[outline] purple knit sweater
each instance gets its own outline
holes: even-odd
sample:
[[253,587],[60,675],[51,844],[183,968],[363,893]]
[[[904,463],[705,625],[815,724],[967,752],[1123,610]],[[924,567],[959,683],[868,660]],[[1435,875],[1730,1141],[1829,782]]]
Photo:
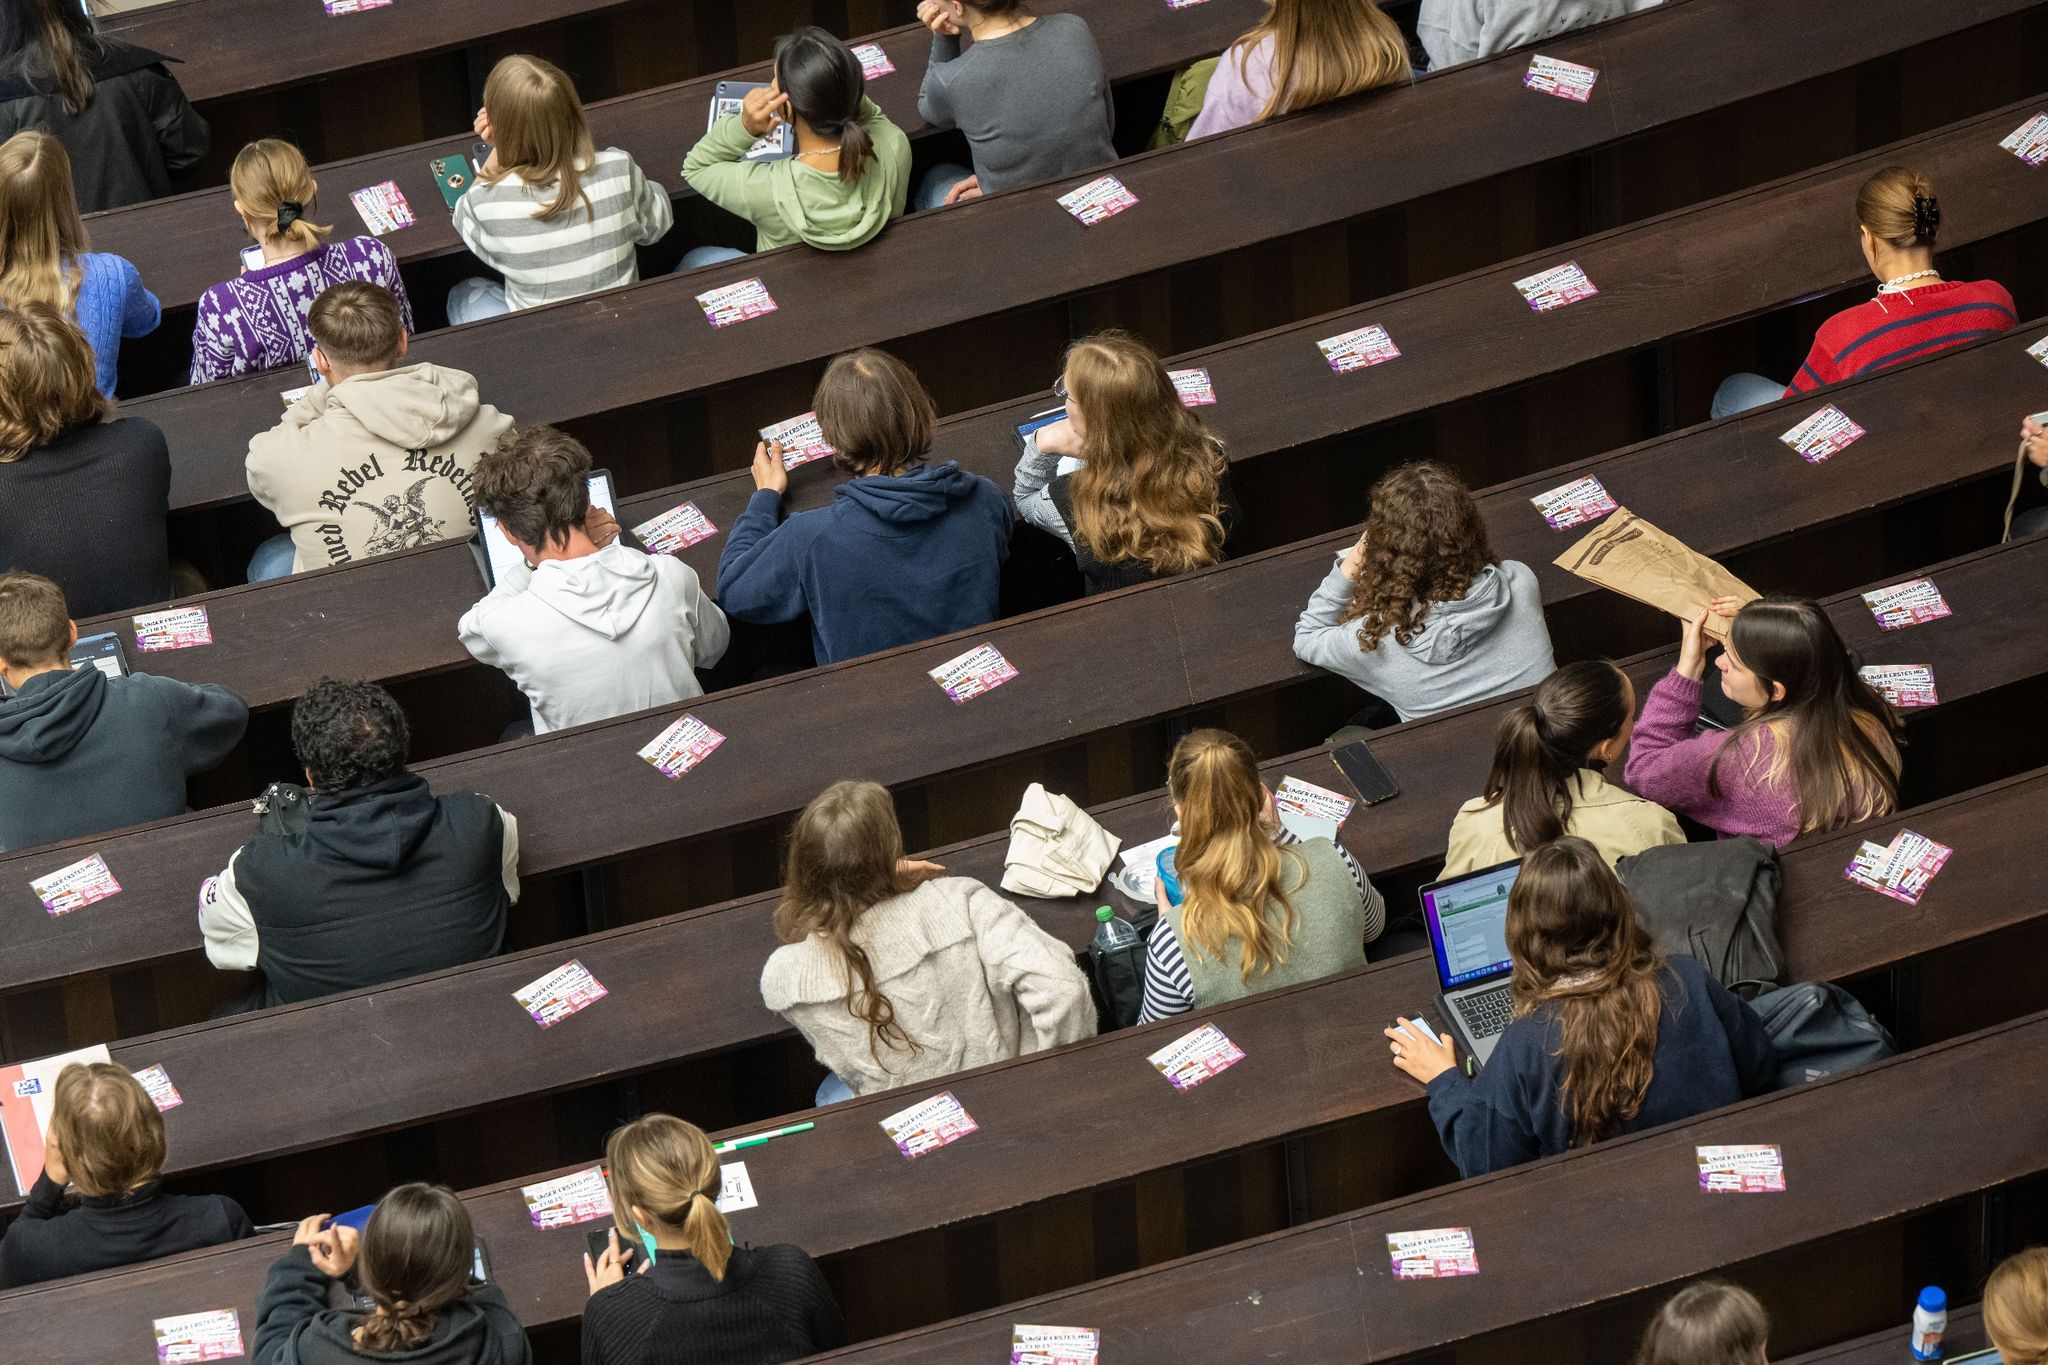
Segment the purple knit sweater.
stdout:
[[406,290],[391,249],[374,237],[362,236],[325,244],[305,254],[240,275],[206,290],[199,302],[195,321],[190,382],[196,384],[304,363],[312,345],[306,317],[314,299],[330,285],[353,279],[382,285],[396,296],[407,333],[413,331],[413,318]]
[[[1673,671],[1660,680],[1647,696],[1631,742],[1625,770],[1626,782],[1637,794],[1706,825],[1724,836],[1749,834],[1776,848],[1796,838],[1800,825],[1796,794],[1787,775],[1770,784],[1762,780],[1774,747],[1767,727],[1749,727],[1739,741],[1717,731],[1694,735],[1701,704],[1701,683]],[[1718,767],[1719,796],[1710,792],[1708,778],[1717,753],[1733,744]]]

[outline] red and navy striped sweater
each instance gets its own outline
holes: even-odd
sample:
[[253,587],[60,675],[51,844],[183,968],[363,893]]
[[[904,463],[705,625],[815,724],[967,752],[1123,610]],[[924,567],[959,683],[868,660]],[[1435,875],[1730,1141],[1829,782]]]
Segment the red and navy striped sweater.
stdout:
[[1784,395],[1789,397],[2011,329],[2018,321],[2009,291],[1994,281],[1944,281],[1900,293],[1886,294],[1836,314],[1820,327],[1811,351]]

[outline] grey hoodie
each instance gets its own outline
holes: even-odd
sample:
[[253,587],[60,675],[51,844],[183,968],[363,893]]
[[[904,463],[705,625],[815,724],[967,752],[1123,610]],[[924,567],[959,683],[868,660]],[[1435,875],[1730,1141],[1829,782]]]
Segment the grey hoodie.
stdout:
[[245,464],[250,491],[294,537],[296,573],[469,535],[474,497],[471,473],[479,457],[514,425],[511,418],[479,400],[476,379],[462,371],[422,363],[350,377],[335,386],[319,383],[288,410],[280,424],[252,439]]
[[1403,722],[1491,698],[1542,681],[1555,667],[1536,576],[1526,565],[1510,560],[1484,568],[1462,600],[1432,604],[1421,629],[1405,648],[1389,632],[1372,651],[1360,647],[1357,622],[1340,620],[1354,587],[1342,572],[1343,551],[1295,624],[1294,653],[1303,661],[1336,673],[1390,704]]
[[505,671],[531,702],[536,734],[700,696],[704,691],[693,670],[716,663],[729,643],[729,626],[718,606],[705,597],[695,570],[672,556],[648,554],[617,541],[594,554],[577,559],[544,561],[532,574],[514,574],[476,604],[458,623],[459,638],[477,660]]
[[1647,6],[1642,0],[1423,0],[1417,15],[1417,35],[1428,57],[1431,71],[1550,39],[1566,31],[1601,22]]
[[187,810],[185,777],[219,764],[247,728],[248,708],[232,691],[214,684],[194,685],[141,673],[112,680],[94,666],[38,674],[27,679],[18,696],[0,701],[0,853],[180,815]]

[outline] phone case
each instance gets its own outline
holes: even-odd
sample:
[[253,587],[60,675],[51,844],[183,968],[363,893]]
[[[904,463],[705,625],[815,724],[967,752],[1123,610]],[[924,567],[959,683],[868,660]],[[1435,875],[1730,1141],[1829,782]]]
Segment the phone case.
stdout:
[[1358,793],[1363,804],[1370,806],[1399,795],[1399,787],[1363,741],[1346,746],[1334,752],[1332,758],[1339,770]]
[[444,157],[430,159],[429,167],[448,207],[452,210],[471,185],[473,178],[473,172],[469,160],[460,154],[454,154]]

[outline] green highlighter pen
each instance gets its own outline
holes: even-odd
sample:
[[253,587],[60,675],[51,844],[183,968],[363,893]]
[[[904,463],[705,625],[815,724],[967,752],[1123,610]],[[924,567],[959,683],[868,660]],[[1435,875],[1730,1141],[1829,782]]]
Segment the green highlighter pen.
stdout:
[[716,1144],[714,1148],[715,1153],[721,1154],[761,1145],[775,1138],[812,1130],[816,1125],[811,1122],[804,1122]]

